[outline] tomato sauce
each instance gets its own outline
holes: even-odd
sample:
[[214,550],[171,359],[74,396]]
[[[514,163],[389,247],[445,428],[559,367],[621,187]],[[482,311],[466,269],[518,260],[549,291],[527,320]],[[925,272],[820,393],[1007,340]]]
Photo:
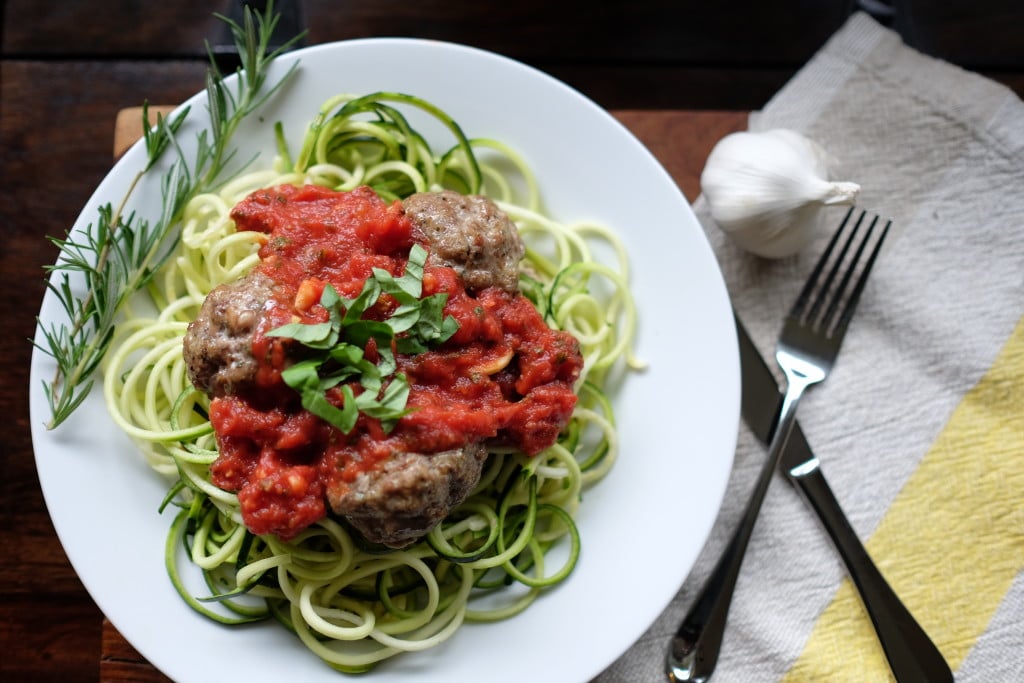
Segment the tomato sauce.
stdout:
[[[423,296],[446,292],[445,314],[455,318],[460,328],[447,342],[421,354],[396,356],[398,368],[410,381],[409,412],[387,433],[379,421],[361,414],[354,429],[346,434],[302,408],[298,394],[280,379],[297,348],[295,341],[265,334],[288,322],[316,323],[329,319],[318,298],[328,282],[345,298],[356,297],[375,267],[401,276],[411,247],[419,242],[429,251],[429,245],[403,213],[400,202],[386,203],[367,187],[343,193],[316,186],[282,186],[253,192],[231,212],[238,229],[267,233],[258,268],[278,285],[274,298],[266,304],[251,349],[259,364],[255,391],[212,399],[210,418],[217,435],[220,454],[211,469],[213,484],[238,493],[243,519],[252,532],[290,538],[327,514],[326,492],[344,486],[395,452],[435,453],[481,442],[509,444],[532,456],[553,444],[571,416],[576,400],[572,387],[583,365],[576,338],[549,328],[526,297],[496,288],[467,293],[456,271],[427,261],[423,278]],[[365,315],[384,319],[394,304],[386,294]],[[340,406],[343,394],[337,388],[328,392],[328,400]],[[366,357],[375,358],[371,340]]]

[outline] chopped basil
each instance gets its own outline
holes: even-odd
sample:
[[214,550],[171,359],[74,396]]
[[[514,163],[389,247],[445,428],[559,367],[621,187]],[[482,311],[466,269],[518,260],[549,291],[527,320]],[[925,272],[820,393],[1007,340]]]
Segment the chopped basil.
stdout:
[[[313,352],[281,372],[285,383],[299,393],[304,408],[346,433],[353,429],[360,413],[380,420],[385,431],[390,431],[401,417],[409,412],[406,406],[410,389],[407,378],[397,370],[392,344],[400,354],[421,353],[449,339],[459,329],[455,318],[443,314],[447,293],[422,297],[422,281],[427,252],[418,244],[412,247],[403,275],[397,278],[385,270],[375,269],[355,299],[344,299],[330,283],[324,287],[319,303],[329,312],[329,321],[315,324],[292,323],[273,329],[267,336],[291,338]],[[388,294],[399,304],[391,315],[380,321],[362,319],[365,312],[374,306],[382,294]],[[340,408],[327,399],[326,392],[343,384],[341,391],[343,399]],[[379,360],[375,363],[365,358],[364,349],[371,339],[375,341]],[[349,382],[357,382],[363,391],[357,395]]]

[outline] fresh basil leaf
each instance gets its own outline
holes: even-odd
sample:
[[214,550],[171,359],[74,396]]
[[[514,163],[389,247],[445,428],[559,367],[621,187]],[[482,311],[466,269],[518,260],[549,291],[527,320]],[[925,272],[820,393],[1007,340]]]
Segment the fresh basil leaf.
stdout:
[[[427,297],[422,300],[420,321],[418,327],[418,333],[426,342],[445,341],[450,336],[440,339],[444,327],[445,319],[443,315],[443,309],[448,297],[444,292]],[[454,324],[454,319],[449,316]]]
[[346,310],[341,322],[342,328],[359,320],[360,320],[364,313],[376,303],[381,293],[381,288],[379,283],[372,277],[366,280],[360,294],[354,299],[350,300],[342,299],[342,304]]
[[451,316],[444,317],[443,309],[448,297],[444,292],[424,298],[421,303],[421,314],[414,331],[416,337],[425,345],[436,345],[447,341],[458,329],[458,322]]
[[338,293],[334,286],[329,283],[325,285],[321,295],[320,304],[330,311],[334,312],[338,311],[343,300]]
[[355,366],[363,360],[364,356],[364,352],[361,347],[348,343],[341,343],[330,349],[327,356],[343,366]]
[[310,412],[336,427],[344,433],[352,432],[358,418],[358,410],[351,388],[346,385],[341,388],[344,400],[340,409],[328,400],[325,393],[319,392],[307,392],[302,395],[302,405]]
[[459,330],[460,326],[458,322],[454,317],[449,315],[445,317],[444,321],[442,323],[440,332],[435,342],[439,344],[447,341]]
[[426,352],[429,348],[416,336],[404,336],[396,338],[395,343],[395,347],[397,352],[404,355],[414,355]]
[[411,389],[404,374],[397,373],[381,395],[379,399],[374,399],[372,394],[364,393],[355,399],[361,411],[368,416],[381,420],[382,427],[386,433],[391,431],[401,417],[412,411],[405,406]]
[[322,344],[330,340],[331,332],[331,323],[314,323],[310,324],[298,323],[290,323],[275,328],[266,333],[268,337],[287,337],[301,343],[316,348],[317,344]]
[[341,317],[340,307],[342,300],[333,286],[327,283],[324,288],[321,295],[320,304],[329,311],[330,322],[308,324],[296,323],[286,324],[268,332],[267,336],[291,338],[311,348],[318,349],[328,349],[337,344],[341,326]]
[[405,304],[398,307],[387,320],[387,325],[392,332],[397,335],[410,329],[418,323],[422,314],[421,306],[417,302],[412,304]]
[[[273,336],[292,338],[316,353],[284,370],[282,376],[285,382],[300,394],[303,407],[346,433],[355,426],[359,412],[380,420],[385,431],[391,431],[402,416],[410,412],[406,407],[410,390],[408,379],[397,371],[397,363],[392,346],[400,353],[417,354],[449,339],[458,329],[457,320],[442,313],[448,297],[444,292],[421,298],[424,268],[428,254],[421,245],[413,245],[403,275],[397,278],[384,269],[375,269],[354,299],[346,299],[330,284],[325,285],[319,302],[330,314],[330,322],[306,325],[292,324],[282,326],[269,333]],[[362,317],[387,293],[399,305],[385,320],[367,320]],[[335,406],[326,396],[326,392],[340,385],[343,399],[342,407]],[[364,350],[371,339],[376,341],[378,360],[376,364],[366,358]],[[349,381],[358,381],[363,390],[357,397],[354,393]]]
[[394,409],[404,408],[411,388],[405,373],[396,373],[381,397],[380,402]]
[[360,374],[358,368],[351,367],[337,368],[334,372],[321,375],[317,386],[317,390],[322,393],[342,383],[358,378]]
[[420,244],[414,244],[410,252],[403,275],[396,279],[388,272],[381,269],[374,269],[374,278],[378,280],[385,292],[396,297],[403,293],[413,300],[418,300],[422,294],[422,281],[427,254],[426,250]]
[[[354,427],[358,412],[355,401],[349,399],[352,390],[346,386],[341,389],[346,397],[345,403],[340,409],[328,400],[325,391],[331,386],[325,386],[325,382],[319,375],[319,363],[314,361],[303,361],[289,367],[282,372],[282,377],[287,384],[299,393],[303,407],[308,411],[347,433]],[[326,384],[330,384],[332,380],[327,380]]]
[[294,389],[301,394],[308,388],[314,390],[318,388],[320,380],[319,373],[320,362],[316,360],[306,360],[294,364],[282,371],[282,378],[288,386]]
[[387,346],[378,346],[378,354],[380,358],[378,362],[377,367],[382,376],[387,377],[395,373],[397,369],[397,363],[389,343]]
[[403,280],[409,280],[416,283],[417,292],[409,292],[418,297],[422,294],[422,282],[426,260],[428,255],[426,250],[420,244],[414,244],[411,249],[407,262]]
[[371,338],[376,340],[379,346],[389,346],[394,334],[388,322],[361,319],[347,325],[344,329],[344,335],[347,343],[363,348]]

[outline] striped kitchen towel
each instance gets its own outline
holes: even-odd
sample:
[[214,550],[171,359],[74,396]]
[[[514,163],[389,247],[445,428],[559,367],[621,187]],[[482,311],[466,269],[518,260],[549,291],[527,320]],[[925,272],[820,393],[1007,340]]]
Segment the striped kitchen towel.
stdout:
[[[750,129],[791,128],[817,141],[836,159],[836,178],[861,184],[860,206],[894,219],[893,231],[868,284],[833,374],[804,397],[799,418],[835,494],[884,575],[937,644],[960,682],[1024,681],[1024,229],[1024,103],[1009,90],[978,75],[918,53],[865,14],[856,14],[762,110],[751,117]],[[886,681],[892,678],[867,616],[829,539],[796,492],[778,478],[770,489],[743,568],[715,681]],[[719,259],[734,305],[762,353],[771,358],[784,315],[845,209],[837,208],[816,242],[797,256],[770,262],[741,251],[714,224],[701,197],[694,206]],[[597,679],[602,683],[664,680],[664,658],[672,633],[719,555],[742,510],[766,450],[742,427],[736,460],[720,516],[698,563],[670,606],[634,647]]]

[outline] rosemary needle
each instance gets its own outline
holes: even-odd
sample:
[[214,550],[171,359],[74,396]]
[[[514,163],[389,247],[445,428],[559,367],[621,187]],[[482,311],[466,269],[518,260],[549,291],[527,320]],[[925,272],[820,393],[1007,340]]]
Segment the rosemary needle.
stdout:
[[[186,107],[169,119],[159,115],[151,125],[147,104],[142,109],[146,163],[129,184],[118,206],[109,203],[99,207],[95,220],[81,234],[68,232],[64,239],[50,238],[60,251],[56,265],[46,266],[47,286],[63,310],[65,321],[41,326],[43,342],[34,344],[56,362],[56,374],[43,385],[52,415],[46,427],[54,430],[78,408],[93,388],[93,377],[114,338],[118,313],[126,302],[145,287],[177,243],[177,230],[183,210],[192,198],[213,188],[223,180],[224,172],[234,153],[230,143],[238,124],[270,98],[294,71],[294,66],[278,81],[267,88],[267,70],[273,60],[303,36],[296,36],[270,53],[268,47],[280,15],[276,14],[270,1],[262,13],[246,6],[242,23],[217,14],[230,28],[241,62],[234,90],[228,87],[207,44],[210,61],[206,82],[206,98],[211,126],[198,134],[196,152],[188,159],[174,138],[190,112]],[[141,178],[170,150],[177,156],[161,181],[162,208],[158,217],[150,220],[124,210]],[[83,279],[73,285],[72,276]]]

